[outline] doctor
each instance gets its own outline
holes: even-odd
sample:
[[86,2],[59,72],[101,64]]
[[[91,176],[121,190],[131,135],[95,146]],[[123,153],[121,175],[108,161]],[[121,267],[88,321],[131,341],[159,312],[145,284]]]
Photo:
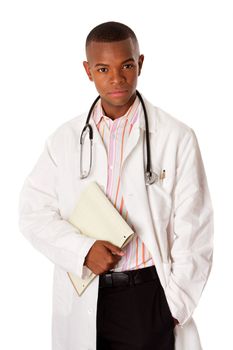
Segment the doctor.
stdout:
[[[212,262],[212,209],[203,165],[196,137],[192,129],[151,104],[136,91],[137,80],[142,68],[144,56],[140,54],[137,38],[130,28],[118,22],[108,22],[95,27],[89,34],[86,41],[87,60],[83,63],[89,80],[94,83],[100,97],[91,111],[89,123],[93,132],[93,142],[91,155],[87,135],[83,146],[79,139],[86,123],[87,113],[64,124],[48,138],[43,153],[23,186],[20,198],[20,229],[33,246],[51,260],[54,264],[53,325],[53,350],[140,350],[201,350],[200,340],[192,316],[208,278]],[[133,239],[123,250],[108,242],[84,236],[67,221],[77,202],[79,195],[90,181],[96,181],[136,234]],[[74,289],[67,271],[85,279],[91,271],[98,275],[80,297]],[[148,137],[146,134],[148,122]]]

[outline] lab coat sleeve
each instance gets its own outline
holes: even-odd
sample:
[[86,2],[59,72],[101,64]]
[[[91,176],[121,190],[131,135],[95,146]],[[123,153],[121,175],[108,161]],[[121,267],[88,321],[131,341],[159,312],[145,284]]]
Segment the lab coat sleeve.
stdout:
[[165,292],[173,317],[177,318],[182,326],[191,316],[197,304],[208,278],[211,269],[212,263],[213,227],[213,215],[211,202],[202,160],[197,140],[193,131],[189,130],[180,145],[177,155],[177,164],[176,181],[173,194],[173,204],[174,202],[172,232],[173,240],[171,244],[171,272]]
[[19,213],[19,222],[20,230],[36,249],[42,253],[54,263],[58,265],[66,271],[77,275],[82,278],[88,275],[88,268],[82,265],[89,250],[95,241],[95,239],[84,236],[72,225],[66,220],[62,219],[59,209],[57,190],[57,165],[52,153],[50,139],[48,139],[44,150],[33,170],[26,180],[20,194]]

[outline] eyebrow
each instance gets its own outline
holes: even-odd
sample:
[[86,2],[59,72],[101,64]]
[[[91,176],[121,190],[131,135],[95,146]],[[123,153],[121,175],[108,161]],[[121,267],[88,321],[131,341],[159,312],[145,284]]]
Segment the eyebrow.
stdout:
[[[103,66],[101,67],[105,66],[103,67],[109,67],[109,65],[104,63],[99,63],[94,66],[96,67]],[[134,58],[129,58],[127,59],[120,64],[124,64],[131,61],[135,61]]]

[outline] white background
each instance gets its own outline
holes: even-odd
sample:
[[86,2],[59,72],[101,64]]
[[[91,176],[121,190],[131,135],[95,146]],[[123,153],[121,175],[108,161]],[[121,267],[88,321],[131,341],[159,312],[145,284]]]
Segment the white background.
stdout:
[[128,24],[137,34],[145,61],[138,88],[153,103],[192,127],[196,132],[202,152],[215,211],[215,252],[212,273],[195,314],[204,350],[230,349],[232,345],[232,275],[232,194],[232,154],[233,146],[232,126],[233,108],[232,104],[233,66],[232,40],[233,28],[233,13],[231,1],[186,0],[122,1],[63,1],[59,0],[19,1],[7,0],[0,3],[0,112],[1,120],[0,139],[1,189],[0,296],[0,348],[5,350],[12,349],[37,350],[50,349],[51,335],[52,283],[53,264],[31,247],[20,233],[18,227],[18,195],[25,178],[31,170],[44,146],[45,139],[62,123],[88,109],[97,92],[86,77],[82,65],[85,38],[92,27],[104,21],[115,20]]

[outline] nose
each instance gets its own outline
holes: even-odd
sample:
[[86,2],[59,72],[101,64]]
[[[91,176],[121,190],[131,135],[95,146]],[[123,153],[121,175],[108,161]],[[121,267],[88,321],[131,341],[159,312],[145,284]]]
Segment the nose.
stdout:
[[126,80],[122,70],[114,69],[116,70],[112,70],[111,78],[110,79],[112,84],[117,85],[121,85],[119,84],[125,83]]

